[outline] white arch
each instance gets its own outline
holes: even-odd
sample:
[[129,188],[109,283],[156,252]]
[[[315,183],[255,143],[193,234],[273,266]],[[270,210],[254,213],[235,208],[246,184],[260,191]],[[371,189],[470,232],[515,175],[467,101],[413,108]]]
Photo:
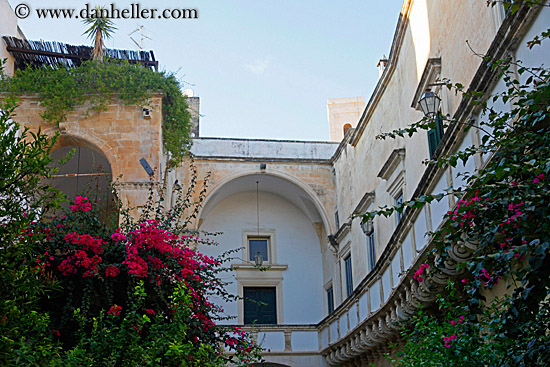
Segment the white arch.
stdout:
[[306,184],[297,178],[285,172],[277,170],[269,170],[269,172],[260,172],[256,169],[252,170],[246,170],[233,173],[226,176],[219,181],[212,189],[205,199],[199,211],[197,218],[197,230],[199,225],[203,212],[211,198],[227,184],[232,181],[239,178],[258,174],[277,177],[285,180],[295,185],[307,194],[315,206],[322,220],[327,235],[334,232],[332,224],[329,220],[323,204],[314,191]]

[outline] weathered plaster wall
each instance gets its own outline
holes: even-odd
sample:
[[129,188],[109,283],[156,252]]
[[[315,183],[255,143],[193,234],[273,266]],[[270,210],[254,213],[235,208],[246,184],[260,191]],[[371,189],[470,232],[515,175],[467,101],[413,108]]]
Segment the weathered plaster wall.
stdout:
[[[404,29],[403,40],[397,54],[390,56],[393,72],[390,78],[381,78],[385,91],[379,95],[376,106],[367,119],[361,121],[364,130],[357,129],[354,145],[348,144],[334,163],[336,180],[337,206],[341,223],[348,219],[365,193],[374,192],[375,198],[371,210],[381,206],[395,204],[392,194],[399,185],[399,170],[403,171],[404,180],[402,186],[405,200],[409,200],[419,183],[426,167],[421,162],[428,158],[427,133],[423,131],[409,138],[377,140],[376,135],[406,126],[422,118],[421,112],[411,107],[420,79],[429,58],[441,58],[441,77],[468,85],[482,60],[470,48],[479,53],[485,53],[496,32],[495,27],[486,27],[487,19],[491,19],[493,10],[481,1],[442,2],[434,0],[415,0],[407,14],[406,1],[402,12],[406,14],[408,23]],[[351,247],[355,284],[365,277],[368,269],[365,237],[359,226],[359,220],[354,220],[350,234],[347,240],[351,242]],[[388,218],[380,217],[375,219],[375,234],[378,257],[382,253],[398,224],[394,215]],[[378,174],[394,150],[405,148],[405,160],[387,180],[379,178]],[[460,102],[460,96],[444,89],[440,91],[443,113],[453,113]],[[445,188],[452,183],[444,175],[441,186]],[[442,209],[448,208],[449,202],[445,199],[440,205]],[[424,234],[418,234],[420,240]]]
[[267,161],[275,159],[277,160],[286,159],[293,161],[306,160],[318,161],[322,160],[327,161],[331,158],[338,144],[333,142],[288,141],[284,140],[248,139],[215,138],[202,138],[193,140],[193,145],[190,152],[197,157],[207,157],[210,159],[217,157],[226,159],[231,158],[260,160],[264,159]]

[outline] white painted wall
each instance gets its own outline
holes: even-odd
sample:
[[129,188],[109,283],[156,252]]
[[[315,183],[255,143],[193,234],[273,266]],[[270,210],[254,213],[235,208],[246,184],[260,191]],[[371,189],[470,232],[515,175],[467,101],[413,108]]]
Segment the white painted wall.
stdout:
[[[319,239],[311,223],[306,215],[290,202],[280,196],[260,191],[260,231],[275,231],[275,243],[277,255],[277,264],[287,265],[289,269],[282,271],[283,280],[282,285],[283,317],[285,324],[317,324],[324,316],[324,308],[325,296],[322,281],[322,259]],[[233,195],[220,202],[209,212],[200,229],[206,231],[223,232],[223,234],[214,238],[221,244],[217,246],[203,246],[198,249],[207,255],[217,255],[227,250],[242,247],[242,230],[256,230],[256,192],[246,192]],[[236,272],[232,271],[224,280],[233,280],[232,284],[227,287],[230,292],[237,294]],[[229,315],[237,316],[238,312],[237,303],[221,304]],[[232,263],[243,263],[240,259]],[[263,275],[258,270],[258,278]],[[237,323],[234,319],[227,323]]]
[[[0,0],[0,36],[5,36],[5,35],[21,37],[23,35],[18,32],[17,19],[13,10],[7,0]],[[0,39],[0,59],[7,59],[7,62],[5,72],[8,75],[13,75],[13,58],[10,53],[6,51],[4,42]]]
[[250,139],[209,138],[199,138],[193,140],[193,145],[190,151],[197,156],[217,156],[232,157],[255,158],[280,158],[303,159],[315,159],[326,160],[330,159],[338,147],[338,143],[334,142],[318,142]]

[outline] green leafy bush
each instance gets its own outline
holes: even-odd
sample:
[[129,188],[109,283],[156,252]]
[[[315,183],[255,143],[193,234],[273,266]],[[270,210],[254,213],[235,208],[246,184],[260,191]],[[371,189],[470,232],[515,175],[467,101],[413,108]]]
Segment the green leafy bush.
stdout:
[[25,260],[30,248],[29,243],[21,240],[20,235],[39,215],[41,209],[54,206],[60,197],[57,191],[51,189],[41,181],[41,177],[49,177],[55,172],[48,165],[52,159],[48,156],[56,139],[40,133],[32,134],[26,129],[20,130],[20,125],[10,118],[16,106],[15,101],[9,99],[0,104],[0,281],[1,285],[0,290],[0,365],[5,366],[13,365],[42,366],[44,360],[55,358],[59,350],[48,331],[49,319],[47,312],[41,311],[37,305],[38,300],[56,286],[48,282],[43,282],[36,278],[36,273]]

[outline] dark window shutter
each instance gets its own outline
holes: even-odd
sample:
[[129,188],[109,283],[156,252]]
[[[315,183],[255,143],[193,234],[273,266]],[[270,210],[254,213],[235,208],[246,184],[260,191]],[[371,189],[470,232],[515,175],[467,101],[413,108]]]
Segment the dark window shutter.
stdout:
[[439,144],[443,137],[444,133],[443,120],[440,114],[437,114],[435,124],[435,128],[428,130],[428,141],[430,156],[430,158],[434,158],[435,152]]
[[440,114],[438,114],[436,118],[436,128],[438,143],[442,140],[444,134],[443,121]]
[[368,258],[369,264],[369,273],[374,268],[376,264],[376,260],[375,245],[374,231],[370,234],[369,234],[367,238],[368,242],[368,254],[369,260]]
[[437,137],[437,133],[436,129],[431,129],[429,130],[428,131],[428,142],[429,148],[430,158],[433,158],[438,145],[439,141]]
[[276,287],[244,287],[244,324],[277,324],[276,305]]

